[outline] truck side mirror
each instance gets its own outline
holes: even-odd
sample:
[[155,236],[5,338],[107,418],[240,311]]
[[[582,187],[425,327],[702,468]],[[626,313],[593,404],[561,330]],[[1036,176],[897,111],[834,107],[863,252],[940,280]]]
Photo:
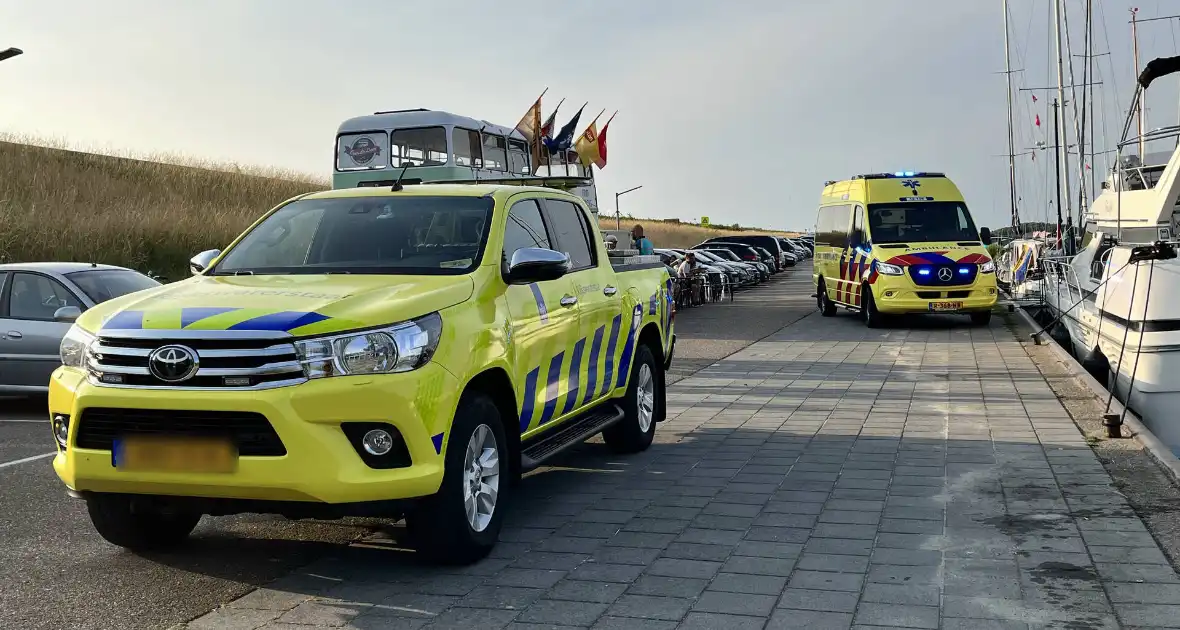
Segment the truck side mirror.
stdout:
[[508,270],[505,280],[511,284],[527,284],[558,279],[567,274],[572,266],[568,254],[544,248],[521,248],[514,252],[509,263]]
[[193,275],[199,275],[221,254],[221,250],[213,249],[204,251],[194,256],[190,260],[190,270]]
[[992,244],[992,236],[989,228],[985,227],[981,227],[979,230],[980,240],[984,246]]

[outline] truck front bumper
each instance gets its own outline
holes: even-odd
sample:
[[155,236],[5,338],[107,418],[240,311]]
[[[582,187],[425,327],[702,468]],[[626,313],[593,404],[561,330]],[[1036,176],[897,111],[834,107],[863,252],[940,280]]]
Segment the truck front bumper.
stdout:
[[[391,375],[337,377],[313,380],[298,385],[267,390],[156,390],[94,386],[79,370],[59,368],[50,380],[49,416],[68,415],[69,429],[65,448],[59,447],[52,467],[73,494],[112,493],[268,502],[303,502],[345,504],[413,498],[435,493],[441,484],[446,440],[459,396],[459,384],[450,373],[433,363],[412,372]],[[79,429],[87,422],[87,408],[141,411],[150,410],[166,418],[168,411],[246,412],[263,415],[281,441],[285,454],[274,456],[240,456],[234,473],[130,472],[114,467],[111,448],[78,448]],[[405,443],[410,465],[396,468],[372,468],[366,463],[340,426],[348,422],[370,422],[391,424]],[[183,420],[179,420],[168,432],[183,433]]]

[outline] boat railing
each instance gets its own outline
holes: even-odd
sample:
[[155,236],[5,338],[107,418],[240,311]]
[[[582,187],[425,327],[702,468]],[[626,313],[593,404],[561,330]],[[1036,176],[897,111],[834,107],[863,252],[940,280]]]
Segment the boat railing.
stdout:
[[1057,307],[1063,309],[1081,301],[1084,294],[1074,268],[1070,263],[1071,258],[1063,257],[1049,257],[1041,260],[1044,271],[1044,281],[1046,289],[1054,285],[1057,289],[1058,302]]

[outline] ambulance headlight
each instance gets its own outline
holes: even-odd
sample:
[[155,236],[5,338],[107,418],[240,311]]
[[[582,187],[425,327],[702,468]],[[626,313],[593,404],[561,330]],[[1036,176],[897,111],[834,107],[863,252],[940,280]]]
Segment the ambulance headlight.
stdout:
[[994,261],[988,261],[980,265],[980,273],[995,273],[995,265]]
[[899,276],[904,274],[902,267],[887,263],[882,263],[878,262],[876,268],[879,273],[884,275]]

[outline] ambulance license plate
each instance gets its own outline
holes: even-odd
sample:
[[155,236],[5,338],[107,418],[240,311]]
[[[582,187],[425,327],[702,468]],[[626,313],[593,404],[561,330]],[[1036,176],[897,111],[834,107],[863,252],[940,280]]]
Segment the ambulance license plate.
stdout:
[[219,473],[233,473],[237,470],[238,454],[235,446],[230,440],[202,437],[129,436],[114,442],[112,450],[112,465],[121,471],[136,472]]
[[959,301],[954,302],[933,302],[929,303],[929,310],[936,312],[947,312],[960,310],[963,306],[963,302]]

